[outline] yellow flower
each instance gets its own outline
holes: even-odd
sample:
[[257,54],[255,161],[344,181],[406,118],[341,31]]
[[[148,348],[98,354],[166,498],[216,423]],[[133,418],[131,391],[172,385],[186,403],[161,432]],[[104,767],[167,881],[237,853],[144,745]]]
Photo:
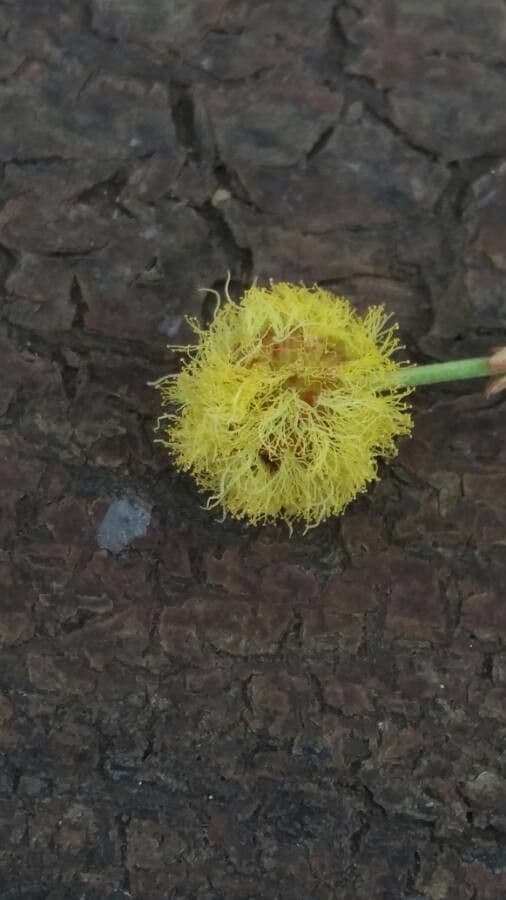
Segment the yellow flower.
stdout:
[[190,471],[201,488],[212,493],[206,507],[220,506],[224,512],[259,524],[281,518],[290,525],[300,519],[309,527],[342,510],[377,477],[377,458],[396,455],[395,437],[411,432],[411,419],[405,399],[410,388],[392,386],[392,375],[400,366],[391,358],[400,343],[382,307],[372,307],[361,318],[346,300],[320,288],[272,282],[269,287],[252,286],[245,294],[239,306],[229,301],[219,310],[207,332],[191,321],[199,340],[194,348],[184,348],[190,354],[179,375],[165,377],[156,382],[164,405],[177,408],[161,416],[157,425],[163,434],[162,443],[170,450],[179,468]]

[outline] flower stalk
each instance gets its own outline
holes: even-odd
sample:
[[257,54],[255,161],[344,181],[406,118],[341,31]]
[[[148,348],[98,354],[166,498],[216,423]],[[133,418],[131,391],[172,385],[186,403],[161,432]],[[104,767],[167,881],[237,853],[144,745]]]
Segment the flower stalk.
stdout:
[[465,359],[406,367],[399,369],[389,377],[389,386],[400,385],[413,387],[481,377],[489,377],[493,374],[490,365],[490,357],[476,357]]
[[451,361],[404,367],[388,374],[386,384],[388,388],[403,386],[415,388],[421,386],[483,377],[500,376],[488,385],[486,392],[489,396],[498,392],[506,387],[506,348],[501,348],[489,357],[475,357]]

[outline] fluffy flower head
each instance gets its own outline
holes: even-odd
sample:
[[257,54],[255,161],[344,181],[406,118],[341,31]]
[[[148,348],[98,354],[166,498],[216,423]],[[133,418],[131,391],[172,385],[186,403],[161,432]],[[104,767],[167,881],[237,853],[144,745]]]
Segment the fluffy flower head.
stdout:
[[392,375],[399,366],[391,357],[399,345],[395,326],[391,326],[382,307],[373,307],[361,318],[347,301],[320,288],[272,282],[268,287],[251,286],[238,306],[229,301],[219,309],[208,331],[191,322],[199,339],[195,347],[187,348],[188,358],[178,376],[168,376],[156,382],[164,406],[175,408],[158,419],[162,443],[170,450],[179,468],[190,471],[201,488],[210,492],[208,507],[219,506],[226,513],[257,523],[282,518],[290,524],[299,519],[309,527],[342,510],[377,477],[378,458],[396,455],[395,437],[411,432],[411,419],[405,399],[409,389],[393,386]]

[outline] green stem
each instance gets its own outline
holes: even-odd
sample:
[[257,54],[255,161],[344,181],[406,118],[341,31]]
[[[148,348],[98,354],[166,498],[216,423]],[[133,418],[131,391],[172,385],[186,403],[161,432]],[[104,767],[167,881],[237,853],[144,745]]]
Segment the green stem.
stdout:
[[435,384],[443,382],[491,376],[491,371],[488,357],[477,357],[467,359],[402,368],[391,374],[389,379],[392,385],[403,385],[415,387],[420,385]]

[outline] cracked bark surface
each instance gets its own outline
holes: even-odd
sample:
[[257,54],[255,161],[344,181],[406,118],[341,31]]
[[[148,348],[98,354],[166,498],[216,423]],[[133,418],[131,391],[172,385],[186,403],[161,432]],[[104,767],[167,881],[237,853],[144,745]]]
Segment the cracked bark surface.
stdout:
[[151,440],[157,400],[146,384],[175,365],[164,345],[188,340],[187,313],[209,320],[214,304],[198,288],[222,288],[228,269],[236,295],[256,276],[320,282],[349,296],[359,309],[381,300],[396,314],[413,360],[469,355],[504,341],[506,333],[505,270],[506,123],[503,105],[506,8],[502,2],[388,0],[246,3],[229,0],[0,0],[0,343],[3,366],[0,390],[0,894],[3,900],[264,900],[391,900],[490,900],[506,896],[505,402],[482,399],[475,385],[418,392],[415,431],[379,484],[343,516],[304,536],[214,520],[188,480],[177,475]]

